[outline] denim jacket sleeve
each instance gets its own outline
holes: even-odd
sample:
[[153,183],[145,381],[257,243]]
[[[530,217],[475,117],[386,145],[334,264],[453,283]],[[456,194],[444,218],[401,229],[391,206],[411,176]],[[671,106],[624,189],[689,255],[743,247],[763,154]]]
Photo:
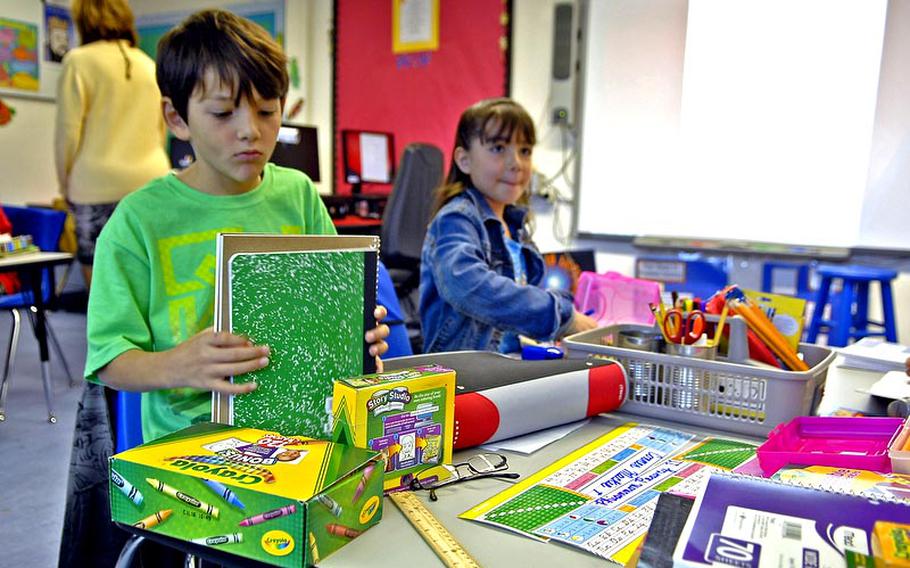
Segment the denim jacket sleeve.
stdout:
[[457,211],[447,213],[444,222],[433,223],[430,228],[434,252],[432,271],[440,296],[456,310],[467,316],[502,330],[517,332],[538,339],[550,339],[566,327],[573,317],[572,300],[564,295],[548,291],[533,285],[519,285],[512,279],[497,272],[489,263],[490,252],[484,249],[483,226],[480,220]]

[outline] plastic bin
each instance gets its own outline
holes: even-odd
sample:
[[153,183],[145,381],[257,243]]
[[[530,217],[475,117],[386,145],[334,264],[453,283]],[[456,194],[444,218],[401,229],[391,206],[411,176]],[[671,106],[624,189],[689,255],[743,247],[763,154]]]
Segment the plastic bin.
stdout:
[[888,453],[889,445],[893,443],[903,424],[903,419],[882,417],[830,417],[800,416],[774,428],[756,452],[760,466],[767,478],[788,464],[814,465],[867,470],[886,473],[890,473],[892,468]]
[[582,313],[590,312],[592,317],[601,325],[609,325],[626,323],[651,324],[655,321],[648,306],[649,302],[657,305],[660,301],[659,283],[628,277],[615,272],[600,274],[585,271],[580,274],[575,294],[575,307]]
[[563,343],[570,357],[600,356],[619,362],[626,370],[630,384],[627,401],[621,408],[623,412],[744,434],[763,437],[779,424],[798,416],[811,414],[820,401],[827,370],[836,355],[831,349],[811,344],[800,344],[800,351],[810,368],[804,372],[787,371],[732,362],[719,354],[715,360],[694,358],[624,348],[605,344],[603,339],[615,337],[623,330],[654,330],[647,326],[623,324],[596,329],[568,336]]

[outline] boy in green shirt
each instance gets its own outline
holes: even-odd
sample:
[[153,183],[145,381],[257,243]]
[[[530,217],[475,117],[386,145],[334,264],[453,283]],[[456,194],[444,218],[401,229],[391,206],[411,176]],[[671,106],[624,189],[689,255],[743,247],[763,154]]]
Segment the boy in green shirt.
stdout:
[[[233,384],[224,378],[262,368],[268,364],[269,346],[251,344],[245,337],[212,331],[214,292],[215,238],[218,232],[278,232],[294,234],[336,234],[328,214],[310,179],[304,173],[267,163],[276,143],[288,82],[285,54],[261,27],[225,11],[211,10],[196,13],[162,38],[158,48],[157,75],[165,120],[175,136],[192,144],[197,160],[183,171],[159,178],[122,200],[98,240],[88,314],[86,378],[122,390],[143,391],[142,409],[143,435],[146,442],[210,416],[211,391],[240,395],[255,389],[255,384]],[[372,354],[378,357],[387,349],[388,326],[379,325],[365,334]],[[386,316],[384,308],[377,309],[377,320]]]

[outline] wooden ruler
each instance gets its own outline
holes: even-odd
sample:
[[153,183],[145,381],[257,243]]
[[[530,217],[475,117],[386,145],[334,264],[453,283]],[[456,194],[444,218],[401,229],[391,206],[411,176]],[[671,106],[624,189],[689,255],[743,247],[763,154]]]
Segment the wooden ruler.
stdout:
[[440,523],[413,492],[407,491],[399,491],[388,495],[426,542],[427,542],[444,564],[450,568],[480,568],[478,564],[447,529]]

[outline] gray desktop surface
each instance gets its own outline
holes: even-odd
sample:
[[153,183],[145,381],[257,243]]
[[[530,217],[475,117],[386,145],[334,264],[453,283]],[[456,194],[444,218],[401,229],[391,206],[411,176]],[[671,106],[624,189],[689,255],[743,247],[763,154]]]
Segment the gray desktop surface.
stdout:
[[[420,499],[482,567],[519,567],[526,568],[542,566],[601,567],[610,563],[602,558],[562,544],[541,542],[481,523],[458,518],[461,513],[506,489],[513,480],[480,479],[441,489],[437,493],[439,500],[431,503],[424,491],[418,492]],[[382,522],[319,564],[323,568],[363,566],[404,566],[427,567],[444,566],[389,498],[385,498]],[[660,425],[694,433],[711,434],[752,442],[760,440],[716,431],[708,431],[678,423],[660,421],[628,414],[615,413],[595,417],[588,424],[565,437],[528,456],[510,452],[501,452],[509,459],[510,471],[520,472],[523,479],[626,422]],[[476,453],[487,451],[479,447],[455,453],[453,462],[457,463]]]
[[[458,515],[508,487],[511,480],[480,479],[438,490],[438,502],[429,502],[425,491],[418,493],[422,501],[473,557],[485,568],[508,567],[528,568],[542,566],[601,567],[610,563],[601,558],[561,544],[538,542],[522,536],[473,521],[459,519]],[[424,542],[393,503],[386,497],[382,521],[350,544],[320,563],[319,567],[332,568],[360,566],[389,567],[394,566],[435,567],[444,565]],[[663,421],[621,413],[597,416],[587,425],[529,456],[506,452],[512,471],[517,471],[525,478],[615,428],[627,422],[654,424],[705,435],[712,435],[758,443],[764,440],[690,426],[682,423]],[[841,368],[839,357],[829,368],[824,397],[818,409],[822,412],[841,407],[872,411],[870,397],[855,390],[866,388],[883,373]],[[473,448],[455,453],[454,462],[461,462],[468,456],[486,450]]]

